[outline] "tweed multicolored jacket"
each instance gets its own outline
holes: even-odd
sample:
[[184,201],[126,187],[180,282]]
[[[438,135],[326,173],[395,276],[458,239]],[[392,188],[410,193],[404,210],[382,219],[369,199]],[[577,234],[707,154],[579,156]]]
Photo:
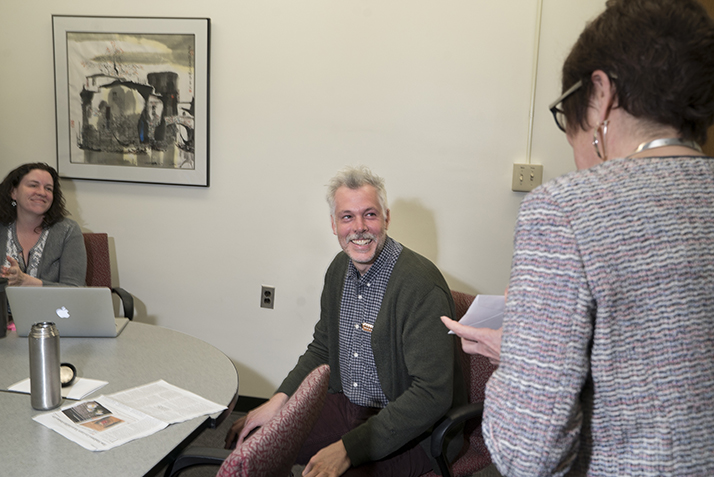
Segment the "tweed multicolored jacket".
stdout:
[[611,476],[662,475],[714,475],[714,159],[701,157],[618,159],[555,179],[529,194],[522,203],[516,228],[513,261],[502,341],[501,364],[487,385],[483,433],[492,457],[504,476],[572,475]]

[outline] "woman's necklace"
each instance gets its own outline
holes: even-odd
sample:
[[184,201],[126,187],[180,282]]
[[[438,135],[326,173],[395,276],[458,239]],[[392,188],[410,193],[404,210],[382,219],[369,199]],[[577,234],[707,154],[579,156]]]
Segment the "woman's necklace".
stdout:
[[626,157],[629,158],[640,152],[650,149],[671,146],[680,146],[692,149],[702,154],[702,149],[696,142],[689,140],[684,140],[680,138],[660,138],[640,144],[634,152]]

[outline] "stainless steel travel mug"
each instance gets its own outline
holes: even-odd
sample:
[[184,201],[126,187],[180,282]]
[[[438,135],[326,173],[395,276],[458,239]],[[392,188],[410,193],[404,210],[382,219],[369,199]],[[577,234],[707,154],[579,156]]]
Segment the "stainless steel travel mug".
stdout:
[[29,346],[29,351],[31,390],[31,406],[37,410],[49,410],[61,405],[60,358],[60,336],[55,324],[51,322],[34,323],[28,336]]

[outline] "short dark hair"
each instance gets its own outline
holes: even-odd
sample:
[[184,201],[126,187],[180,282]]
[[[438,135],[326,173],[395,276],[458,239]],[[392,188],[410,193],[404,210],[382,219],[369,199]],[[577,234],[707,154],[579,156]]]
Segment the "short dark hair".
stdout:
[[59,176],[56,170],[47,163],[32,163],[24,164],[11,171],[0,184],[0,224],[9,225],[15,221],[17,217],[17,208],[11,205],[12,198],[11,196],[12,190],[16,188],[27,174],[33,170],[39,169],[48,172],[51,176],[53,180],[53,200],[49,209],[45,214],[43,218],[42,227],[46,228],[64,219],[69,214],[65,207],[65,200],[61,191]]
[[619,107],[635,117],[649,123],[674,127],[684,139],[705,143],[708,128],[714,121],[714,22],[698,0],[607,0],[605,11],[588,24],[573,47],[563,66],[562,75],[562,92],[580,80],[584,86],[564,102],[563,107],[567,123],[585,130],[592,126],[587,124],[587,110],[593,89],[591,74],[596,70],[605,71],[614,83]]

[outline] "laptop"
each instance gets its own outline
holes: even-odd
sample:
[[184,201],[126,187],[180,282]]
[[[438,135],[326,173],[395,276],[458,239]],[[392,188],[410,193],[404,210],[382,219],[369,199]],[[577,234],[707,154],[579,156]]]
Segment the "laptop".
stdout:
[[38,322],[54,322],[61,337],[117,337],[127,324],[129,319],[115,317],[113,303],[110,289],[105,287],[7,287],[6,291],[11,313],[16,326],[18,336],[25,337],[29,335],[32,325]]

